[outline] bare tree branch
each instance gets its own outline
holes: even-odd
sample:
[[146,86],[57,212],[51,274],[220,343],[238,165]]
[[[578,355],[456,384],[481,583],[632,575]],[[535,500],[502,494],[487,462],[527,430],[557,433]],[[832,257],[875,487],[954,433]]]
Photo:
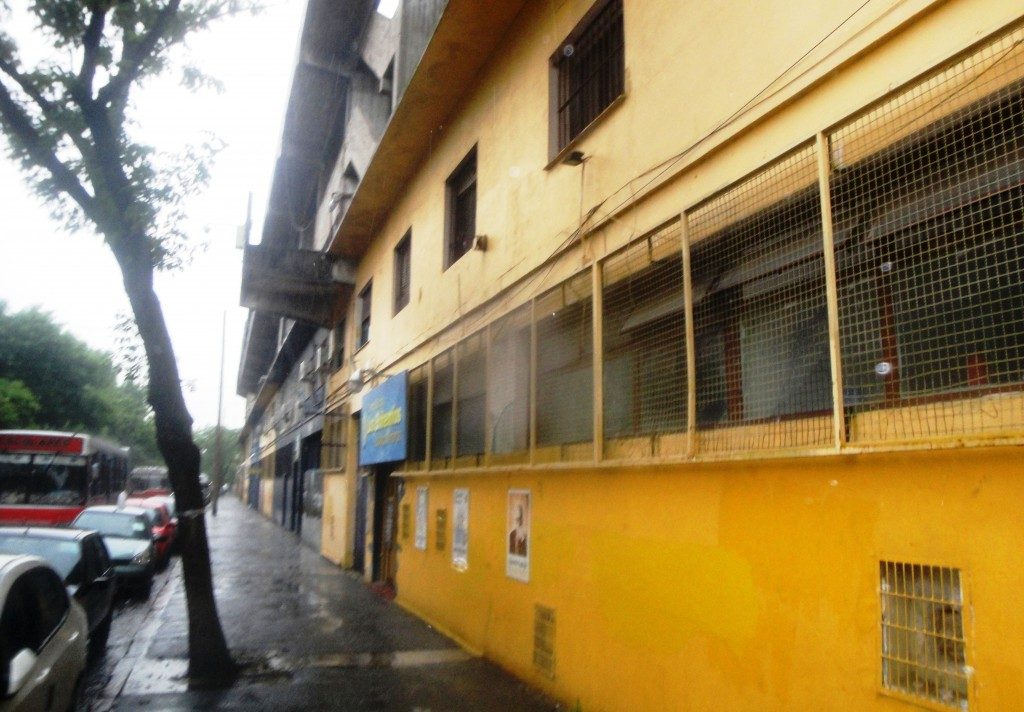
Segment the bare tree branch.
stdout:
[[93,83],[97,66],[98,52],[104,29],[108,7],[105,3],[97,3],[92,6],[90,20],[83,38],[83,60],[78,76],[78,82],[83,93],[91,99],[93,94]]
[[181,0],[169,0],[144,36],[137,42],[125,43],[118,72],[99,92],[97,98],[101,104],[112,103],[116,105],[122,104],[130,86],[140,74],[144,61],[150,58],[160,40],[165,39],[164,35],[168,24],[178,12]]
[[12,97],[7,87],[0,83],[0,116],[10,129],[12,135],[17,138],[36,164],[44,168],[53,179],[56,185],[77,203],[90,218],[99,224],[103,223],[94,198],[83,186],[76,175],[61,161],[47,145],[24,110]]

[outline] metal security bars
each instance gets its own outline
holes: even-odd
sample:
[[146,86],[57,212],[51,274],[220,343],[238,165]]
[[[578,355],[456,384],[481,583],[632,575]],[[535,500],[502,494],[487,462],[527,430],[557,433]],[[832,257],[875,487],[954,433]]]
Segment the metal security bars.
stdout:
[[831,381],[821,212],[815,155],[810,146],[766,168],[687,214],[691,247],[696,367],[696,421],[699,452],[752,450],[783,447],[826,446],[831,442]]
[[428,469],[603,461],[713,459],[958,443],[1024,440],[1024,30],[1017,29],[917,81],[747,176],[493,321],[471,337],[440,339],[455,346],[433,359],[418,392],[431,425],[415,421],[430,438]]
[[687,397],[685,309],[680,225],[676,221],[610,256],[603,264],[602,277],[603,400],[604,456],[610,459],[685,453]]
[[832,201],[836,228],[846,412],[852,441],[889,441],[1001,431],[1024,420],[1021,386],[1024,381],[1024,204],[1024,35],[1018,31],[946,68],[831,133]]
[[917,700],[924,700],[957,709],[967,709],[969,697],[969,683],[963,615],[963,600],[960,570],[953,568],[884,561],[880,564],[880,600],[882,635],[881,644],[882,688]]

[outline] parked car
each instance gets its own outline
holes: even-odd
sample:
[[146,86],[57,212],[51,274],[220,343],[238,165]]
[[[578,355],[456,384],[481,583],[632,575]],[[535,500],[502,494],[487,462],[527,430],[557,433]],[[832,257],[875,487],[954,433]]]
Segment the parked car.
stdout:
[[166,505],[155,498],[137,498],[131,497],[126,499],[125,504],[149,510],[149,515],[153,520],[151,525],[157,561],[157,565],[162,568],[166,565],[176,538],[177,524],[172,519]]
[[105,505],[86,508],[70,525],[75,528],[94,530],[101,535],[109,551],[119,585],[131,590],[142,598],[148,598],[151,590],[155,568],[155,553],[152,529],[152,520],[148,510],[137,507]]
[[200,473],[199,477],[199,481],[202,492],[203,501],[205,505],[209,505],[212,499],[213,489],[213,484],[211,478],[205,473]]
[[129,475],[127,488],[127,492],[134,497],[146,497],[172,494],[172,489],[167,468],[158,466],[135,467]]
[[106,546],[98,533],[88,530],[42,527],[2,527],[0,531],[0,554],[24,554],[37,556],[46,560],[62,579],[69,594],[84,608],[88,623],[89,653],[95,657],[106,648],[113,613],[116,590],[116,578]]
[[32,710],[76,710],[82,702],[84,673],[87,660],[87,640],[88,626],[85,612],[68,594],[58,573],[41,558],[23,555],[0,555],[0,712],[20,712]]

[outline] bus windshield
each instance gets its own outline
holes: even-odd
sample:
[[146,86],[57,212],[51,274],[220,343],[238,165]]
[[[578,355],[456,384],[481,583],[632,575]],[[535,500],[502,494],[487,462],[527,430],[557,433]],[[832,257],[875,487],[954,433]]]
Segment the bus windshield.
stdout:
[[87,475],[86,458],[81,456],[38,454],[34,455],[0,454],[0,504],[8,505],[19,504],[54,505],[75,506],[85,504]]

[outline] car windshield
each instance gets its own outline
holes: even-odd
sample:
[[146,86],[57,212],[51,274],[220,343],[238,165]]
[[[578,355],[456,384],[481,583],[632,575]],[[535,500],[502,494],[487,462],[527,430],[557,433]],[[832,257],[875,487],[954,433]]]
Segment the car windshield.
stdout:
[[150,537],[150,524],[145,516],[122,512],[113,512],[93,511],[85,510],[74,522],[72,526],[75,528],[95,530],[102,535],[127,538],[146,539]]
[[58,573],[62,579],[67,579],[81,558],[80,546],[78,542],[55,538],[0,534],[0,553],[9,554],[20,554],[37,556],[48,561]]

